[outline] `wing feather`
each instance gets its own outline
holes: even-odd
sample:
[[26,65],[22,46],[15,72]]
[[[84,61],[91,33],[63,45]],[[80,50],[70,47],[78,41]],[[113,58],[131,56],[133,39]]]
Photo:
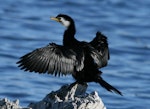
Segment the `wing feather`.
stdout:
[[21,57],[22,58],[16,63],[20,65],[17,67],[21,67],[23,70],[31,72],[46,73],[46,72],[50,74],[54,74],[56,76],[62,74],[66,75],[67,74],[72,73],[76,70],[79,70],[79,69],[74,69],[80,67],[80,70],[81,70],[82,70],[84,65],[81,65],[84,63],[80,61],[84,61],[83,58],[77,58],[81,53],[78,54],[71,49],[70,49],[67,47],[59,45],[57,45],[53,43],[52,43],[47,46],[40,48],[37,49]]
[[90,43],[95,50],[94,49],[92,53],[91,54],[91,55],[93,58],[98,67],[98,68],[105,67],[107,65],[109,58],[110,60],[109,50],[108,46],[107,37],[102,34],[99,32],[98,33],[97,31],[96,36]]

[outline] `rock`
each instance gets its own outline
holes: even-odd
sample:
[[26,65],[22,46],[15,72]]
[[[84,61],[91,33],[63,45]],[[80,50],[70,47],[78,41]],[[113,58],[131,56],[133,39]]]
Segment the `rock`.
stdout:
[[62,86],[59,90],[55,91],[53,91],[47,95],[44,99],[36,103],[30,103],[28,107],[29,108],[23,108],[20,106],[19,105],[19,100],[12,101],[12,102],[6,98],[2,99],[0,99],[0,109],[106,109],[106,107],[104,105],[97,92],[93,92],[89,94],[86,93],[87,85],[87,84],[82,85],[80,84],[72,84],[70,85],[66,85]]
[[86,94],[87,84],[82,85],[80,84],[74,84],[70,85],[66,85],[62,86],[59,90],[55,91],[56,92],[53,91],[46,96],[43,100],[36,103],[30,103],[29,106],[30,107],[33,109],[106,109],[106,107],[104,105],[97,92],[93,92],[89,94]]
[[2,99],[0,99],[0,109],[32,109],[30,108],[23,108],[20,106],[19,105],[19,100],[12,101],[12,102],[6,98]]

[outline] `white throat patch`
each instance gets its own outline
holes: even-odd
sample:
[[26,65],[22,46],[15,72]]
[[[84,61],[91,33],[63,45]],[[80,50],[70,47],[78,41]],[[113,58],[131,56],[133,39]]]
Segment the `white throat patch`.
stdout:
[[62,17],[60,17],[60,20],[63,25],[67,28],[70,26],[70,22],[67,20],[66,20]]

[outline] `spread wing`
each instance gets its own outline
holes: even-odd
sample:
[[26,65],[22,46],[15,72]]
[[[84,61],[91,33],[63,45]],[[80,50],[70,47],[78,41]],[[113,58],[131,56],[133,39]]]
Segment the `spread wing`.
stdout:
[[20,59],[21,60],[16,63],[20,65],[17,67],[20,67],[26,71],[33,72],[44,73],[48,72],[47,73],[58,75],[62,74],[67,75],[65,74],[73,73],[75,70],[78,71],[82,70],[84,66],[83,63],[84,59],[83,57],[79,58],[78,57],[79,54],[75,53],[73,50],[63,46],[54,44],[55,43],[52,43],[47,46],[42,48],[37,49],[25,55],[20,58]]
[[105,67],[107,65],[109,58],[110,60],[109,50],[108,46],[107,37],[102,34],[99,32],[98,33],[97,31],[96,36],[91,42],[89,42],[92,46],[92,48],[93,46],[95,50],[91,50],[93,51],[91,54],[91,55],[98,67],[98,68]]

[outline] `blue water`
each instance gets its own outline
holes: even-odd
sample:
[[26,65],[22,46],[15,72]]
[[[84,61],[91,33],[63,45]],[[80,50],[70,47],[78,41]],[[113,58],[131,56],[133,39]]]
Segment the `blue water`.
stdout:
[[108,66],[102,69],[104,79],[116,87],[123,93],[124,97],[108,92],[97,84],[95,83],[90,83],[87,92],[97,91],[108,109],[149,109],[150,101],[150,0],[93,0],[89,1],[85,0],[78,1],[64,0],[58,1],[60,0],[1,0],[0,3],[0,98],[6,97],[12,100],[19,98],[21,105],[26,106],[31,102],[35,102],[40,100],[47,94],[53,90],[59,89],[62,85],[71,83],[74,81],[71,76],[61,77],[61,78],[52,76],[47,74],[40,75],[35,73],[24,72],[17,67],[16,63],[19,57],[35,49],[46,45],[50,42],[54,42],[60,44],[62,43],[62,36],[64,29],[61,25],[49,19],[50,16],[55,16],[60,13],[64,13],[73,17],[76,23],[77,31],[76,38],[80,40],[90,41],[95,35],[96,31],[100,31],[108,37],[111,57]]

